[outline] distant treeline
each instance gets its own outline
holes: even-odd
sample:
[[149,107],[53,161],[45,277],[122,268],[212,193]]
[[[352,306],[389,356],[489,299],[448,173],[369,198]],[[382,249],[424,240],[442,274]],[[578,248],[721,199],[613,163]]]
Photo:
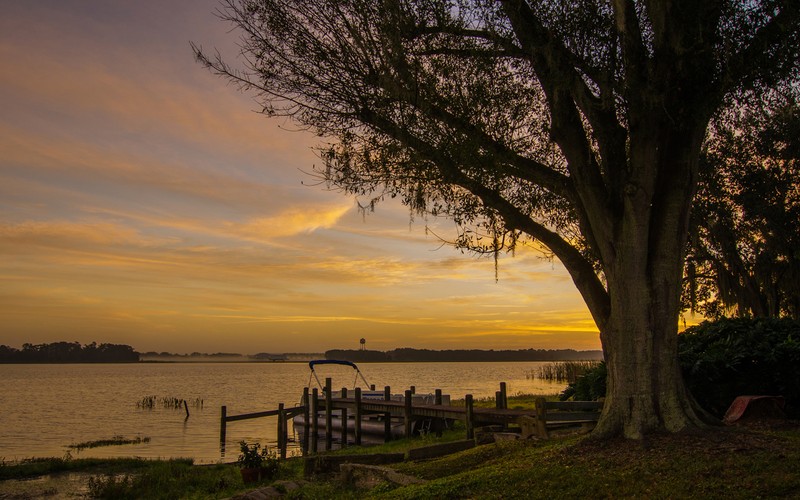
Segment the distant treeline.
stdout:
[[128,345],[103,343],[99,344],[94,342],[82,346],[79,342],[66,342],[62,341],[46,344],[23,344],[22,349],[18,349],[4,345],[0,345],[0,363],[127,363],[139,361],[139,353]]
[[277,354],[264,352],[250,355],[246,355],[238,353],[228,353],[224,352],[210,353],[193,352],[189,354],[150,351],[141,354],[140,359],[145,362],[150,361],[199,361],[203,362],[214,361],[241,362],[256,361],[287,361],[289,358],[289,354]]
[[495,361],[566,361],[589,360],[603,360],[602,351],[597,350],[585,351],[578,351],[571,349],[559,349],[553,350],[535,349],[513,350],[436,350],[401,348],[389,351],[353,350],[334,349],[325,352],[326,359],[335,359],[359,362],[443,362],[451,361],[466,362]]

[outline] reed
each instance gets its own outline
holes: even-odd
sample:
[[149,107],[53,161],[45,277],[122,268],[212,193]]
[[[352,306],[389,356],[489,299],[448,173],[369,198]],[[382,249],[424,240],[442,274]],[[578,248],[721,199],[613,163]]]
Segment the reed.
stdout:
[[138,437],[131,439],[127,439],[120,435],[116,435],[110,439],[97,440],[68,445],[67,448],[79,451],[84,449],[108,446],[114,446],[130,444],[134,444],[149,443],[151,439],[150,437]]
[[598,366],[600,361],[567,361],[565,362],[550,363],[531,370],[526,374],[526,379],[537,379],[560,383],[572,383],[589,370]]
[[136,402],[136,407],[141,409],[152,410],[158,407],[168,409],[184,409],[184,401],[188,407],[190,406],[196,409],[203,409],[204,404],[204,400],[198,397],[193,400],[185,400],[181,398],[166,396],[159,397],[155,396],[146,396]]

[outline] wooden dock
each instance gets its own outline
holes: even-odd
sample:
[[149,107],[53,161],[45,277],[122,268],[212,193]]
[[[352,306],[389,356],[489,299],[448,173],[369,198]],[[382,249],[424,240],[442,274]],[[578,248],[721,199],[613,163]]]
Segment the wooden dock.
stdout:
[[[412,437],[414,422],[421,421],[441,423],[449,421],[460,421],[465,423],[467,439],[473,439],[477,427],[495,426],[505,429],[514,426],[520,426],[523,436],[537,435],[546,439],[549,426],[597,422],[603,402],[549,402],[542,398],[536,399],[536,408],[532,410],[508,409],[505,383],[500,383],[500,390],[496,392],[496,408],[474,408],[472,395],[465,395],[465,406],[454,406],[442,404],[441,389],[436,391],[433,404],[414,403],[414,389],[406,390],[402,401],[392,400],[390,386],[384,389],[384,399],[366,399],[361,397],[361,390],[357,388],[351,394],[343,388],[338,397],[333,397],[330,379],[326,379],[326,387],[321,396],[316,388],[311,391],[305,388],[301,405],[287,409],[280,403],[279,409],[239,415],[228,415],[225,405],[221,409],[220,445],[223,450],[226,437],[226,423],[234,421],[273,416],[277,416],[278,446],[281,457],[285,458],[288,441],[288,420],[297,415],[303,415],[305,423],[301,440],[302,454],[317,453],[319,446],[320,437],[324,437],[324,450],[331,450],[334,438],[334,418],[349,423],[338,428],[340,445],[347,446],[349,434],[354,436],[353,444],[360,445],[362,441],[361,419],[368,415],[379,415],[385,424],[384,440],[391,440],[391,422],[403,421],[405,437]],[[432,431],[440,431],[442,426],[433,426]],[[348,422],[348,416],[354,417]]]

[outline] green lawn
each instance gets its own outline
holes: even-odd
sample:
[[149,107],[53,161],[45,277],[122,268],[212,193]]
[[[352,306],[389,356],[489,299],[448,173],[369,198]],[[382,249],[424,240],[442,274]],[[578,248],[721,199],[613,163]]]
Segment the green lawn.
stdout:
[[[318,480],[287,496],[291,498],[569,498],[748,498],[800,498],[800,425],[783,423],[779,425],[715,430],[696,435],[654,436],[645,444],[619,440],[599,442],[574,435],[546,441],[501,441],[437,459],[393,465],[397,471],[428,480],[427,484],[395,488],[385,483],[370,491],[352,489],[333,478],[328,481]],[[95,475],[89,491],[99,498],[223,498],[268,484],[245,487],[235,465],[194,466],[185,460],[170,461],[76,460],[50,459],[17,464],[0,463],[0,481],[63,471],[86,471]],[[359,449],[352,447],[335,453],[374,452],[403,452],[410,448],[438,442],[433,436],[411,440],[400,440],[377,447]],[[277,479],[299,481],[302,477],[302,458],[285,461]],[[445,440],[463,439],[462,430],[445,434]]]

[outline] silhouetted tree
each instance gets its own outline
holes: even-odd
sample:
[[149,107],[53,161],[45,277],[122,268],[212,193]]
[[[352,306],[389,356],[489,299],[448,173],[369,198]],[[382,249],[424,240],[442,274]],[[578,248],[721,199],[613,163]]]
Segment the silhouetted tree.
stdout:
[[332,185],[375,202],[384,197],[398,197],[416,212],[453,218],[461,230],[454,244],[481,252],[512,250],[518,243],[531,240],[548,248],[570,273],[599,329],[608,370],[608,397],[595,435],[621,434],[637,439],[652,431],[676,431],[703,425],[685,390],[677,360],[677,330],[690,208],[697,184],[699,155],[709,121],[733,92],[759,91],[796,72],[800,42],[800,2],[793,0],[570,0],[560,1],[500,0],[316,0],[227,0],[221,15],[240,29],[244,68],[235,68],[196,49],[199,61],[257,95],[265,114],[291,117],[302,126],[335,141],[321,150],[324,166],[318,173]]
[[98,346],[95,342],[82,346],[77,342],[66,342],[62,341],[46,344],[36,344],[24,343],[21,351],[7,346],[0,346],[0,363],[123,363],[139,361],[139,354],[130,346],[126,345],[105,343]]
[[701,159],[701,183],[692,214],[692,234],[686,268],[687,281],[684,293],[686,305],[708,317],[717,318],[730,313],[740,316],[800,318],[800,172],[800,105],[797,101],[799,89],[788,87],[779,92],[755,97],[722,115],[714,122],[709,140]]

